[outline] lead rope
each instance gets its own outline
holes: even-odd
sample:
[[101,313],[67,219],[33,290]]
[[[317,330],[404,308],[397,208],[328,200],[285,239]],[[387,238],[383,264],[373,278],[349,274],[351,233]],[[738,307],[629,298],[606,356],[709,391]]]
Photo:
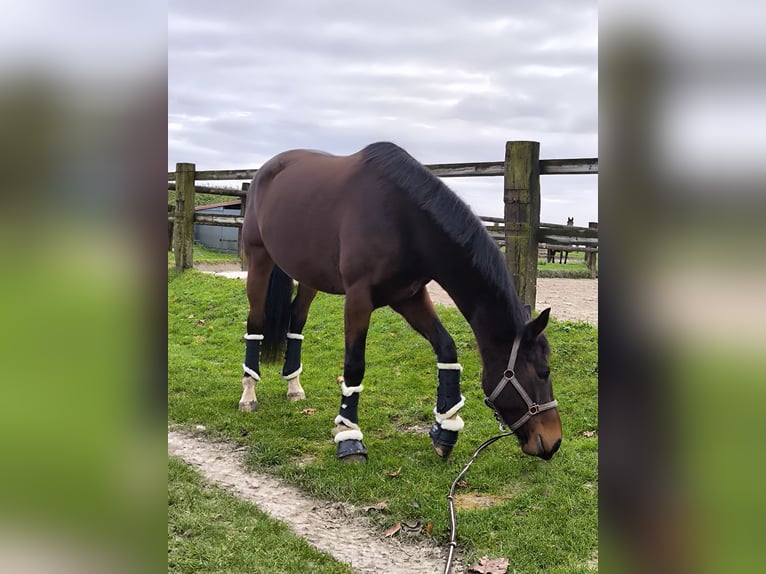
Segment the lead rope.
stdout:
[[454,551],[457,545],[456,538],[456,519],[453,499],[454,491],[460,479],[463,477],[479,454],[484,448],[502,438],[515,435],[512,431],[488,439],[477,448],[472,456],[453,482],[450,489],[448,497],[450,514],[451,532],[448,554],[443,574],[450,574]]

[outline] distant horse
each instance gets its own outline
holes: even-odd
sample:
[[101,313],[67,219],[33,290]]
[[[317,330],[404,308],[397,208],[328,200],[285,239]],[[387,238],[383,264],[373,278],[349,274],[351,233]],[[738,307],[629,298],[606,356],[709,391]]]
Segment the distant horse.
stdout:
[[[568,259],[568,251],[565,250],[549,249],[547,251],[547,263],[555,263],[555,257],[557,250],[559,253],[559,263],[566,263]],[[574,226],[574,218],[570,216],[567,220],[567,226]]]
[[[334,433],[338,459],[363,462],[367,457],[357,411],[365,368],[365,346],[372,310],[389,305],[432,345],[437,359],[438,378],[434,423],[429,434],[436,453],[447,459],[465,423],[458,414],[466,399],[460,393],[460,372],[455,343],[437,317],[425,284],[434,279],[449,293],[475,334],[483,365],[482,388],[498,420],[516,432],[523,452],[550,460],[561,443],[561,422],[553,395],[548,363],[549,345],[543,331],[549,320],[549,308],[532,320],[517,296],[501,253],[477,217],[447,186],[402,149],[391,143],[375,143],[350,156],[335,156],[318,151],[294,150],[276,155],[257,171],[248,192],[242,235],[248,263],[247,290],[249,305],[240,410],[253,411],[258,407],[254,387],[260,379],[260,361],[285,359],[282,374],[287,383],[287,399],[300,400],[306,398],[300,383],[302,334],[311,303],[318,291],[345,295],[345,356],[343,378],[339,378],[341,403]],[[293,278],[299,285],[292,303]],[[396,392],[382,387],[378,392]]]

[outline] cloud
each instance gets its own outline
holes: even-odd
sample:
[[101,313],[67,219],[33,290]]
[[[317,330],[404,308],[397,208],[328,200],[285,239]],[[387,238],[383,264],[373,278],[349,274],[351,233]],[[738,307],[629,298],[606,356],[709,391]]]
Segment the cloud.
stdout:
[[388,3],[284,1],[277,3],[228,2],[224,5],[173,0],[169,4],[168,31],[169,163],[191,161],[206,169],[256,166],[278,152],[297,147],[317,148],[340,154],[352,153],[374,140],[394,140],[423,162],[488,161],[503,159],[505,140],[531,139],[540,141],[546,157],[592,157],[597,155],[597,15],[595,2],[510,3],[495,1],[475,5],[457,0]]

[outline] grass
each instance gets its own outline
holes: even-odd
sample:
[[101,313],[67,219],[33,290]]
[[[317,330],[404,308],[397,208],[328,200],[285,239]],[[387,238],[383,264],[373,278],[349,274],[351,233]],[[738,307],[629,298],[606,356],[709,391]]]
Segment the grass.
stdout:
[[[543,259],[538,259],[538,277],[583,278],[591,278],[586,265],[582,259],[582,254],[576,254],[572,253],[567,264],[552,263],[548,263]],[[234,253],[222,252],[195,243],[193,252],[195,263],[227,263],[238,264],[240,260],[238,254]],[[168,251],[168,265],[174,265],[174,254]],[[580,255],[580,257],[573,257],[573,255]]]
[[[195,242],[193,249],[193,259],[195,263],[226,263],[239,264],[240,261],[238,253],[223,252],[208,248]],[[175,262],[174,254],[169,251],[168,254],[168,264],[172,266]]]
[[[567,263],[561,263],[555,262],[549,263],[544,259],[538,259],[538,277],[580,278],[590,278],[590,273],[587,266],[584,261],[584,252],[570,252],[568,258]],[[555,261],[559,260],[558,253]]]
[[[207,205],[224,202],[233,201],[239,199],[235,196],[224,196],[215,194],[199,193],[194,193],[195,201],[195,206]],[[176,191],[172,190],[168,190],[168,205],[176,205]],[[230,187],[234,191],[241,191],[240,188],[225,185],[222,187]]]
[[[168,403],[170,422],[189,427],[202,422],[209,433],[248,447],[248,464],[298,485],[311,496],[368,506],[385,500],[388,510],[375,518],[381,530],[402,519],[433,525],[429,536],[440,546],[449,540],[449,524],[446,497],[451,482],[480,442],[497,433],[497,425],[482,401],[479,358],[470,328],[456,309],[438,308],[441,319],[455,339],[463,371],[463,392],[468,401],[461,413],[467,424],[449,462],[445,463],[432,452],[428,437],[421,431],[432,423],[436,381],[436,361],[428,344],[388,308],[375,311],[368,337],[367,368],[359,413],[370,460],[366,465],[347,465],[338,463],[330,433],[340,397],[335,379],[343,370],[343,297],[320,294],[312,307],[305,333],[302,383],[309,399],[297,404],[285,400],[286,387],[279,374],[282,365],[264,365],[258,389],[259,411],[255,414],[238,412],[247,302],[244,282],[190,272],[169,274]],[[458,511],[458,541],[471,562],[486,553],[489,557],[507,556],[517,572],[591,573],[586,564],[597,548],[597,437],[585,438],[582,432],[597,430],[597,328],[586,324],[551,321],[547,333],[553,349],[551,365],[564,431],[564,443],[552,461],[546,462],[522,454],[515,440],[500,441],[482,454],[466,477],[468,484],[460,493],[494,497],[495,506]],[[313,415],[301,414],[305,408],[316,409]]]
[[272,519],[251,505],[220,489],[206,484],[199,474],[175,458],[168,459],[168,572],[178,573],[217,572],[246,572],[254,574],[270,574],[276,572],[311,572],[315,574],[350,574],[352,570],[350,566],[338,562],[328,555],[318,551],[292,533],[287,525]]

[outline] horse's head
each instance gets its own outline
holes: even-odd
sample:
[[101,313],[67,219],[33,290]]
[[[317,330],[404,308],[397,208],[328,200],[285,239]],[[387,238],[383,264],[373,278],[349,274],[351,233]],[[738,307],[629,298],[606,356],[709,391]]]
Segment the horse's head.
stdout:
[[549,460],[559,448],[562,437],[561,421],[553,395],[548,358],[551,351],[543,331],[548,322],[550,309],[546,309],[535,319],[527,323],[513,339],[506,365],[500,365],[485,372],[484,389],[488,396],[485,401],[495,412],[497,418],[517,435],[523,452]]

